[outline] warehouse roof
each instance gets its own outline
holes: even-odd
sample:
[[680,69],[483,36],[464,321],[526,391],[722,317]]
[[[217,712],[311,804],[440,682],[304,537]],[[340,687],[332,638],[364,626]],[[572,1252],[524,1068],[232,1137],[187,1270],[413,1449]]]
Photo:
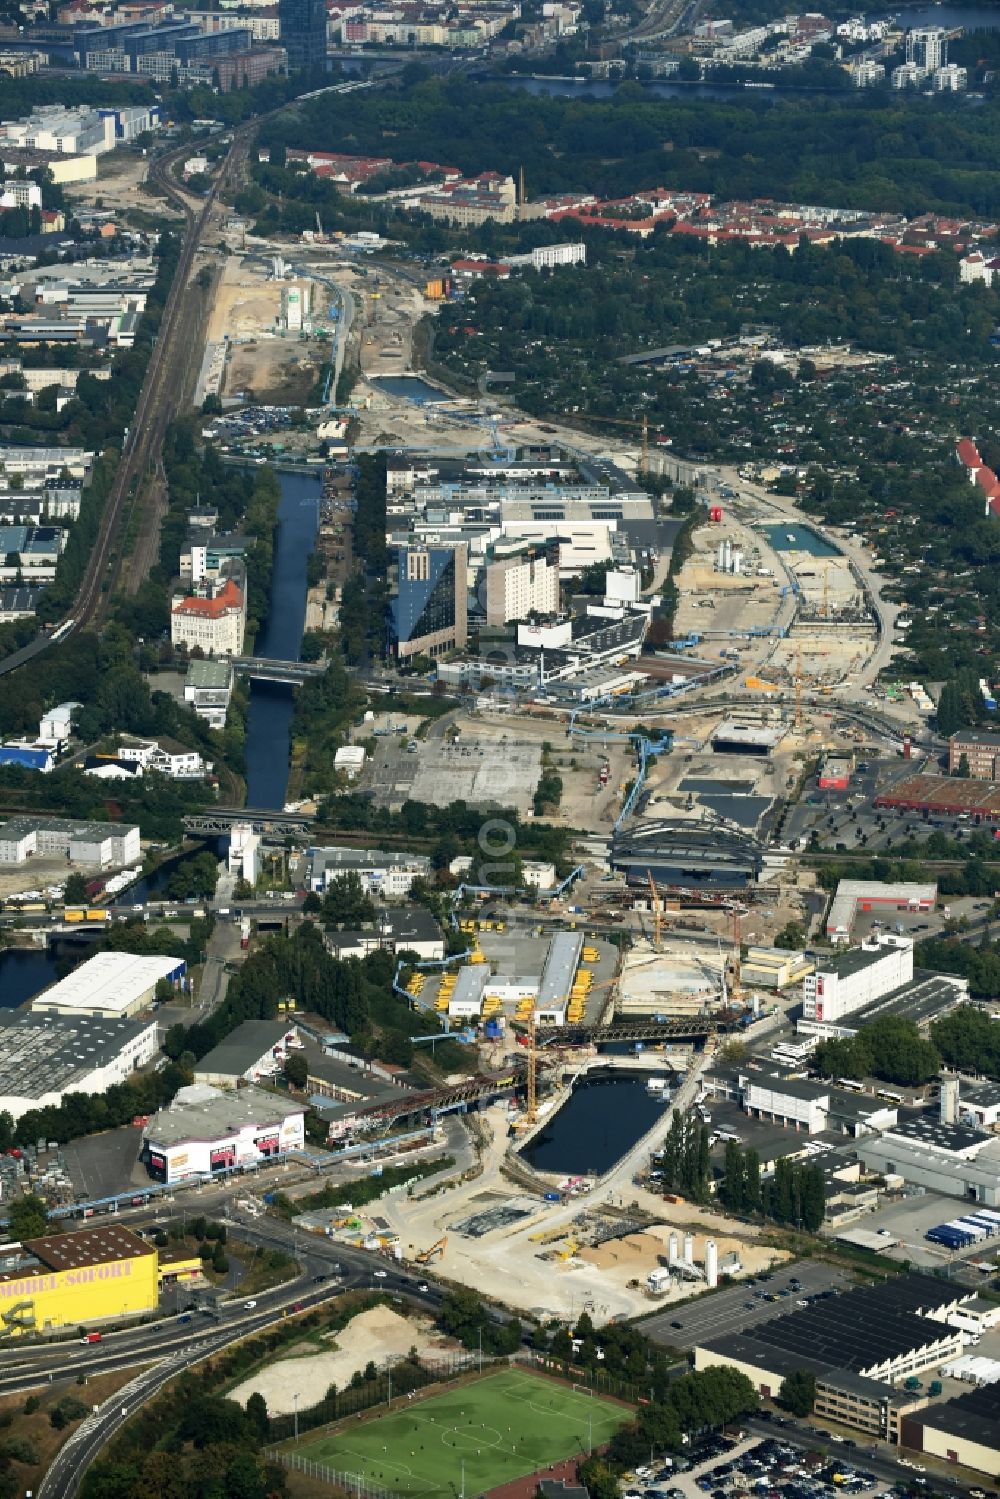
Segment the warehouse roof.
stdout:
[[888,806],[899,806],[936,808],[946,812],[961,812],[976,813],[991,818],[1000,817],[1000,787],[992,781],[956,778],[940,775],[922,774],[905,778],[879,794],[874,803],[875,807]]
[[1000,1083],[992,1081],[971,1082],[962,1077],[960,1085],[960,1107],[963,1102],[973,1103],[982,1107],[988,1107],[1000,1103]]
[[452,1003],[480,1003],[481,999],[491,975],[489,966],[485,964],[478,965],[465,965],[459,970],[452,996]]
[[978,1387],[950,1401],[924,1409],[913,1418],[922,1425],[995,1449],[1000,1447],[1000,1384],[994,1383]]
[[898,882],[881,882],[843,879],[839,882],[826,922],[827,931],[849,931],[854,921],[858,905],[868,902],[902,908],[912,904],[916,906],[933,907],[937,894],[936,883]]
[[890,991],[861,1009],[841,1018],[836,1022],[838,1029],[855,1031],[877,1019],[890,1015],[909,1019],[922,1026],[959,1004],[967,996],[967,984],[964,980],[918,970],[911,982]]
[[286,1101],[273,1094],[252,1086],[235,1091],[223,1091],[199,1083],[180,1090],[170,1106],[156,1114],[144,1131],[144,1139],[154,1146],[165,1147],[193,1140],[212,1140],[237,1133],[249,1124],[260,1126],[271,1125],[303,1112],[303,1104]]
[[950,1124],[941,1120],[937,1113],[931,1111],[912,1117],[904,1118],[897,1123],[890,1132],[893,1137],[900,1137],[945,1151],[956,1153],[980,1147],[992,1137],[976,1127],[960,1124]]
[[754,1336],[762,1342],[801,1357],[817,1358],[833,1367],[860,1372],[951,1335],[949,1329],[918,1314],[954,1304],[964,1299],[956,1288],[924,1275],[904,1275],[874,1287],[861,1287],[787,1315],[757,1325]]
[[557,932],[551,941],[540,980],[536,1009],[541,1010],[564,1004],[568,999],[574,978],[579,964],[583,941],[583,933],[571,932]]
[[173,979],[184,973],[186,965],[182,960],[156,955],[140,955],[122,952],[102,952],[87,960],[69,975],[35,996],[31,1003],[33,1009],[61,1008],[83,1011],[93,1008],[123,1012],[133,1005],[162,978]]
[[204,1074],[229,1075],[239,1078],[284,1040],[289,1028],[287,1021],[271,1020],[246,1020],[196,1063],[195,1075]]
[[155,1255],[155,1249],[132,1231],[119,1225],[103,1225],[71,1233],[48,1235],[24,1241],[23,1248],[34,1256],[42,1265],[53,1271],[62,1271],[110,1262]]
[[397,947],[405,947],[407,941],[432,942],[441,940],[442,932],[438,923],[429,911],[419,905],[387,910],[380,916],[379,923],[380,932],[394,942]]
[[38,1099],[48,1094],[72,1091],[96,1070],[109,1065],[127,1045],[156,1022],[149,1020],[141,1022],[125,1018],[42,1013],[22,1009],[13,1011],[0,1011],[0,1098]]

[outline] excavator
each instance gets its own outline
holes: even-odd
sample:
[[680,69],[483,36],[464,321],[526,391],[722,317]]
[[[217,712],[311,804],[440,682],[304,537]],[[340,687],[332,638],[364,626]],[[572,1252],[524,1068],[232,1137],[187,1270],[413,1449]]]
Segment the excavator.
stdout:
[[443,1255],[448,1243],[446,1235],[427,1249],[416,1256],[416,1263],[423,1265],[431,1263],[439,1254]]

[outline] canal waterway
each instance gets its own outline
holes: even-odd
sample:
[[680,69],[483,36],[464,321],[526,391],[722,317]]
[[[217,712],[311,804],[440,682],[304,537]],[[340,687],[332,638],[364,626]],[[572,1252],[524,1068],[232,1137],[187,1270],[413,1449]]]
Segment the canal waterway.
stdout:
[[84,943],[56,947],[53,943],[45,949],[7,949],[0,953],[0,1009],[15,1009],[55,982],[60,976],[60,961],[80,962],[92,951]]
[[661,1118],[665,1131],[670,1113],[660,1099],[647,1092],[645,1075],[593,1072],[578,1082],[567,1100],[524,1148],[522,1155],[531,1166],[541,1171],[571,1175],[603,1175]]
[[[264,658],[290,661],[299,660],[305,617],[307,585],[306,574],[307,560],[314,548],[319,522],[320,479],[312,474],[279,474],[282,494],[279,506],[269,613],[256,641],[254,655]],[[294,703],[292,686],[253,681],[251,687],[246,746],[247,806],[281,810],[285,801],[289,770],[290,730]]]

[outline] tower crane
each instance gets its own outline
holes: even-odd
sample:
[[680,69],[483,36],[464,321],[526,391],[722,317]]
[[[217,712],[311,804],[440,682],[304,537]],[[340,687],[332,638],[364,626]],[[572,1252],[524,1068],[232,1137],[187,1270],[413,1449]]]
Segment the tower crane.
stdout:
[[652,896],[652,943],[659,953],[660,951],[660,893],[657,889],[657,883],[652,876],[652,869],[645,869],[649,879],[649,892]]

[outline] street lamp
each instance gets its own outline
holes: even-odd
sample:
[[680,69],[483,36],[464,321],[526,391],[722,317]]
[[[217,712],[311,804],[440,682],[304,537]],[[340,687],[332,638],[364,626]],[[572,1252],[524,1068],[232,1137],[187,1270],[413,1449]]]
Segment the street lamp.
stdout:
[[298,1443],[299,1432],[298,1427],[298,1401],[300,1397],[299,1392],[293,1392],[294,1423],[294,1441],[297,1446]]

